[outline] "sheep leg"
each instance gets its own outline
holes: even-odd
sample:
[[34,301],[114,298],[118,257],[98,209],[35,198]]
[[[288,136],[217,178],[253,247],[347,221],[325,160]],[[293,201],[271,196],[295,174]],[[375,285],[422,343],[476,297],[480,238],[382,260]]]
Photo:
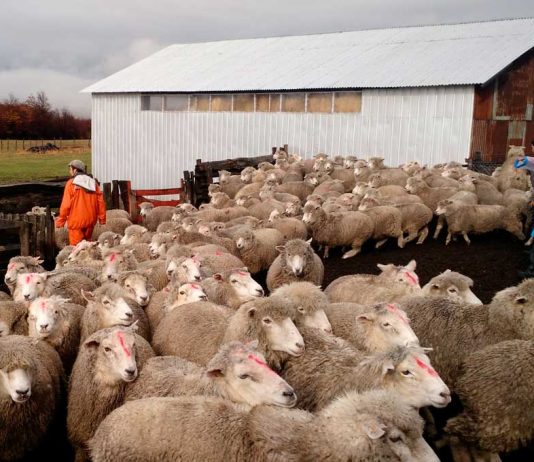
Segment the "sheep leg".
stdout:
[[387,238],[376,242],[375,247],[375,249],[377,249],[384,245],[387,240]]
[[412,229],[408,230],[409,234],[408,235],[404,240],[404,245],[405,245],[410,242],[417,238],[418,234],[418,233],[416,229]]
[[454,462],[472,462],[471,455],[469,449],[458,440],[458,438],[451,438],[451,446],[450,444],[452,456]]
[[449,245],[450,241],[451,241],[452,235],[450,232],[448,232],[447,237],[445,243],[445,245]]
[[397,240],[397,244],[399,248],[404,248],[404,246],[405,242],[404,237],[402,233],[401,235],[399,235]]
[[324,251],[323,258],[326,259],[329,257],[329,246],[325,246],[324,249]]
[[428,226],[426,226],[420,231],[419,236],[419,238],[416,244],[418,245],[423,243],[426,239],[429,233],[429,231]]
[[464,232],[466,231],[462,232],[463,237],[465,241],[469,246],[471,242],[466,232]]
[[500,457],[496,454],[491,453],[477,449],[478,448],[471,447],[472,460],[475,462],[501,462],[501,461]]
[[438,220],[435,231],[433,237],[433,239],[437,239],[440,233],[440,232],[444,225],[445,218],[441,215],[438,218]]
[[353,257],[359,253],[361,249],[359,248],[355,248],[357,249],[353,249],[343,254],[342,258],[345,259]]

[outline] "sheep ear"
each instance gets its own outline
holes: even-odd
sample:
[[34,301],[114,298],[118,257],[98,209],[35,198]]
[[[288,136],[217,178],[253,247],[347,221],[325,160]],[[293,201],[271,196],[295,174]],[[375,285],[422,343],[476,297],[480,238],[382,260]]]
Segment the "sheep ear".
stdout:
[[252,318],[254,317],[256,313],[256,308],[254,307],[252,307],[247,310],[248,317]]
[[94,292],[88,291],[83,290],[85,289],[81,289],[81,294],[84,299],[89,302],[94,301],[95,299],[95,297]]
[[283,246],[277,246],[275,247],[278,252],[281,253],[284,251],[285,247]]
[[440,288],[439,284],[433,283],[431,287],[431,288],[436,290]]
[[34,259],[33,259],[35,264],[39,265],[43,263],[44,261],[45,260],[38,257],[34,257]]
[[387,360],[382,366],[382,372],[384,376],[392,372],[394,372],[395,368],[395,366],[391,360]]
[[514,302],[518,304],[525,304],[527,302],[527,298],[524,296],[520,294],[519,294],[514,298]]
[[212,367],[208,369],[207,368],[206,373],[209,378],[213,378],[222,377],[224,376],[223,370],[219,367]]
[[311,246],[313,238],[311,238],[307,240],[306,243]]
[[370,419],[362,424],[363,429],[369,438],[373,440],[376,440],[382,437],[385,433],[385,429],[386,427],[377,420],[373,418],[368,418]]
[[390,268],[391,266],[391,264],[383,265],[385,264],[377,264],[377,267],[383,272]]
[[96,349],[99,347],[100,343],[98,340],[89,340],[84,343],[84,347],[88,349]]
[[411,260],[406,266],[405,268],[410,271],[414,271],[416,269],[416,265],[417,265],[415,260]]
[[376,318],[373,313],[368,312],[360,315],[356,317],[356,320],[363,323],[368,323],[374,321],[375,317]]
[[217,281],[222,282],[224,279],[222,275],[223,274],[218,273],[214,273],[212,277]]
[[92,247],[94,247],[98,246],[99,242],[98,241],[94,241],[90,243],[91,248]]

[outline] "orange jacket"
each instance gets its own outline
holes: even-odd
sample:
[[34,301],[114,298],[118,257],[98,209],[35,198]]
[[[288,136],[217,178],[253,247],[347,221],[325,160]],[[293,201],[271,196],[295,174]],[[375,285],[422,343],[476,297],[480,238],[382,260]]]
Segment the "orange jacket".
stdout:
[[97,183],[96,186],[96,191],[92,192],[74,184],[71,177],[66,184],[58,218],[56,219],[55,226],[59,228],[64,226],[66,220],[68,229],[81,229],[94,226],[98,220],[102,224],[106,224],[106,209],[102,193]]

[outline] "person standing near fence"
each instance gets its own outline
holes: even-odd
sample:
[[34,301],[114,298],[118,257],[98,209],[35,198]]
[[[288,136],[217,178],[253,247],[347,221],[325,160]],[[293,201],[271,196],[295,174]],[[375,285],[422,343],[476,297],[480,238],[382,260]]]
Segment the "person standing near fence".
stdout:
[[68,180],[66,184],[58,217],[55,222],[56,228],[60,228],[67,224],[70,245],[75,245],[84,240],[90,240],[97,221],[101,224],[106,224],[106,209],[102,193],[95,179],[90,175],[86,173],[86,165],[80,160],[73,160],[68,164],[69,168],[69,173],[72,178]]

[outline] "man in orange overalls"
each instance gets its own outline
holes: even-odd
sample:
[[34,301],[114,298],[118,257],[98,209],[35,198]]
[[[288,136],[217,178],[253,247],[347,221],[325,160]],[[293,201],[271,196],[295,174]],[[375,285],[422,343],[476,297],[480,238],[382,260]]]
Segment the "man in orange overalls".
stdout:
[[86,173],[86,165],[80,160],[73,160],[68,165],[71,178],[67,181],[58,217],[55,222],[56,228],[62,228],[67,221],[67,225],[70,245],[75,245],[84,240],[90,240],[92,235],[93,229],[97,221],[101,224],[106,224],[106,209],[102,194],[97,183],[92,177]]

